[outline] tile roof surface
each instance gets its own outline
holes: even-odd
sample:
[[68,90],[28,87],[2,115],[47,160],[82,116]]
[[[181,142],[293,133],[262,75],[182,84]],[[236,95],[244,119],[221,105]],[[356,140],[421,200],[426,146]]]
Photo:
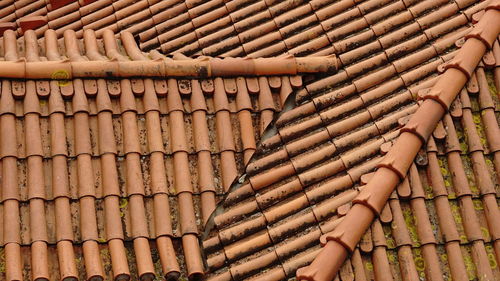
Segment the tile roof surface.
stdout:
[[[420,149],[428,140],[439,123],[481,62],[486,51],[490,49],[497,39],[500,29],[500,1],[491,1],[485,9],[484,13],[479,21],[465,37],[465,41],[456,54],[454,58],[444,64],[443,72],[434,85],[419,97],[423,100],[413,115],[408,119],[400,130],[400,134],[392,147],[386,151],[386,154],[377,165],[377,170],[352,202],[352,206],[338,226],[332,231],[322,236],[319,241],[325,246],[309,266],[297,270],[297,279],[302,280],[330,280],[334,278],[348,254],[353,252],[362,237],[370,227],[374,218],[379,216],[390,197],[390,195],[407,175]],[[484,201],[488,210],[484,213],[494,240],[500,228],[498,220],[498,208],[491,204],[494,197],[495,191],[491,184],[480,184],[489,175],[484,173],[476,177]],[[458,251],[452,252],[452,232],[443,230],[443,234],[446,238],[448,255],[457,257],[449,259],[452,279],[458,279],[465,278],[462,270],[457,269],[461,265],[453,260],[460,257]],[[464,210],[467,199],[473,194],[468,189],[456,184],[455,189]],[[494,280],[493,273],[483,265],[477,267],[478,279]],[[478,155],[481,148],[469,146],[469,150],[472,154],[473,163],[484,162],[484,157]],[[498,124],[490,123],[485,126],[494,126],[490,131],[490,136],[496,137]],[[466,235],[474,244],[481,243],[476,241],[477,237],[469,230]],[[448,194],[436,190],[438,186],[433,186],[433,192],[444,197]],[[485,260],[486,254],[482,251],[476,258]],[[438,273],[434,269],[428,272],[428,277]],[[485,245],[477,245],[476,251],[481,251]],[[452,171],[453,175],[457,177],[461,171]],[[403,274],[407,274],[404,264],[401,268]],[[494,241],[493,246],[498,249],[498,241]],[[468,228],[475,228],[469,224]],[[488,115],[487,111],[481,114]],[[447,128],[453,126],[446,124]]]
[[[357,234],[355,225],[363,221],[362,216],[371,216],[367,223],[371,223],[372,211],[353,213],[342,230],[333,231],[342,222],[354,199],[361,201],[361,183],[368,181],[369,174],[381,161],[412,114],[419,107],[415,97],[425,98],[429,88],[437,81],[435,72],[449,68],[463,37],[471,30],[463,27],[456,18],[465,16],[461,13],[447,21],[458,25],[448,24],[441,16],[451,6],[458,9],[455,3],[439,7],[418,19],[412,29],[407,26],[379,38],[373,36],[358,48],[338,55],[344,66],[338,74],[310,83],[296,93],[298,107],[282,114],[276,123],[275,134],[265,139],[247,169],[247,173],[239,188],[229,194],[227,200],[216,214],[210,233],[203,243],[211,274],[210,280],[279,280],[294,277],[298,268],[310,263],[321,251],[320,240],[324,245],[331,234],[339,246],[329,251],[337,256]],[[484,66],[498,64],[491,52],[486,54],[480,68],[473,65],[476,95],[470,98],[467,92],[454,102],[449,115],[440,121],[427,150],[419,153],[418,165],[413,165],[413,177],[404,179],[383,209],[380,219],[366,233],[363,228],[360,245],[354,239],[351,260],[341,268],[340,279],[415,280],[422,278],[436,281],[440,278],[496,280],[500,277],[497,264],[499,260],[498,223],[498,165],[493,165],[498,159],[495,146],[499,135],[496,87],[490,91]],[[297,273],[304,280],[332,280],[323,274],[328,266],[334,267],[336,259],[326,255],[322,262],[308,272]],[[392,176],[386,173],[373,181],[380,184],[371,190],[380,193]],[[395,157],[401,157],[411,145],[403,141]],[[430,17],[441,30],[432,25],[420,31]],[[383,40],[398,35],[394,43]],[[477,107],[472,108],[470,100],[475,98]],[[441,104],[431,101],[440,110]],[[457,135],[462,137],[462,149]],[[362,32],[374,33],[372,28]],[[433,35],[438,29],[441,34]]]
[[[320,253],[327,234],[340,225],[360,192],[369,189],[377,165],[393,147],[412,115],[431,95],[439,74],[458,65],[454,58],[488,5],[498,10],[498,1],[459,0],[277,1],[1,1],[0,6],[0,31],[12,28],[0,40],[1,67],[0,126],[2,193],[0,206],[1,244],[0,279],[96,280],[151,279],[156,277],[219,280],[282,280],[295,277],[297,269],[308,265]],[[470,78],[435,129],[424,148],[419,150],[407,173],[367,231],[363,232],[334,280],[500,280],[500,142],[500,99],[500,48],[497,35],[495,41],[470,73]],[[256,77],[236,69],[250,69],[230,58],[226,72],[199,72],[200,64],[209,65],[207,56],[272,57],[276,65],[292,60],[282,54],[301,56],[332,56],[323,58],[330,66],[310,70],[340,69],[336,74],[320,73],[298,76],[297,71]],[[130,64],[128,60],[165,65],[180,64],[196,65],[196,71],[162,72]],[[97,71],[79,67],[103,60]],[[337,261],[347,247],[343,244],[334,250]],[[399,181],[387,173],[378,183]],[[210,219],[210,214],[230,189],[229,193]],[[23,69],[15,77],[10,69]],[[63,65],[66,72],[53,72]],[[171,59],[161,55],[175,53]]]
[[[174,78],[160,78],[104,79],[90,75],[91,79],[61,77],[45,80],[1,79],[0,117],[2,170],[1,240],[3,253],[2,279],[17,280],[44,278],[48,280],[95,279],[121,279],[129,277],[150,280],[154,275],[171,277],[200,275],[204,272],[198,237],[217,202],[249,160],[264,129],[272,120],[275,111],[280,111],[284,101],[294,88],[301,87],[302,79],[298,75],[284,76],[210,77],[206,79]],[[103,40],[96,40],[94,31],[86,31],[84,41],[76,39],[73,31],[66,34],[64,44],[58,46],[54,31],[46,31],[43,44],[38,44],[34,31],[28,31],[17,43],[14,32],[8,30],[4,35],[1,50],[7,60],[15,61],[24,56],[27,62],[59,61],[64,54],[73,61],[84,59],[78,46],[86,46],[83,55],[94,60],[107,57],[121,59],[128,57],[147,63],[130,35],[117,45],[113,32],[105,32]],[[148,56],[162,58],[157,51]],[[179,62],[190,62],[181,56]]]

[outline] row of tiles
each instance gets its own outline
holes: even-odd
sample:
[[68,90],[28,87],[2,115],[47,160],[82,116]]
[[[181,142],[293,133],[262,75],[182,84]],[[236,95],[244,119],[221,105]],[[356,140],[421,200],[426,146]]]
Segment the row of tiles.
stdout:
[[[149,245],[153,261],[154,273],[156,280],[166,277],[170,280],[181,280],[185,278],[186,268],[182,239],[172,239],[171,250],[171,256],[165,255],[164,247],[170,243],[164,243],[170,239],[164,237],[155,241],[150,241]],[[116,262],[111,254],[113,245],[106,243],[99,243],[95,249],[91,249],[97,254],[96,259],[99,265],[103,270],[93,275],[92,278],[88,278],[88,268],[90,264],[86,262],[85,255],[88,259],[88,245],[77,244],[73,244],[75,269],[75,280],[127,280],[125,275],[118,276],[123,279],[116,278],[113,274],[113,263]],[[47,249],[47,255],[45,260],[49,269],[48,276],[48,280],[60,280],[60,254],[56,246],[50,244]],[[125,242],[123,246],[125,251],[126,260],[130,275],[130,280],[140,280],[138,272],[139,268],[136,261],[142,257],[136,256],[133,242]],[[31,273],[34,269],[32,263],[33,253],[30,246],[20,246],[21,258],[19,261],[22,267],[24,280],[31,280]],[[1,247],[0,254],[1,252],[0,264],[3,268],[0,272],[0,279],[7,280],[6,272],[5,250]],[[143,280],[148,280],[147,277],[151,278],[153,274],[149,276],[144,276]]]
[[[454,21],[455,17],[450,19],[442,18],[442,21],[434,22],[430,28],[443,27],[439,36],[435,37],[427,35],[426,30],[419,28],[418,21],[410,21],[396,30],[381,36],[376,36],[368,30],[357,31],[351,40],[360,40],[353,48],[343,48],[338,55],[339,59],[344,66],[345,71],[335,75],[326,77],[308,85],[307,90],[300,94],[298,100],[300,102],[309,98],[324,94],[326,90],[331,91],[331,84],[339,84],[351,80],[354,85],[349,88],[345,87],[343,91],[349,94],[353,91],[362,92],[374,86],[378,83],[395,75],[400,76],[406,86],[413,84],[419,79],[420,75],[433,72],[437,66],[440,71],[444,70],[441,64],[454,56],[454,52],[449,52],[449,48],[455,45],[460,46],[464,41],[460,38],[470,32],[467,20]],[[495,65],[495,57],[492,51],[488,51],[483,59],[483,63],[490,67]],[[333,94],[314,101],[318,107],[325,107],[329,105],[328,98],[333,99]],[[395,19],[387,19],[390,24],[400,25]],[[484,7],[483,2],[471,8],[478,9]],[[439,14],[440,11],[446,10],[446,7],[438,7],[435,12]],[[427,68],[422,68],[422,62],[427,62]],[[444,61],[435,60],[439,55]],[[458,10],[455,15],[462,15]]]
[[[249,97],[253,96],[258,97],[261,91],[260,86],[265,80],[252,77],[240,77],[238,78],[221,78],[223,87],[227,96],[228,102],[227,106],[216,104],[213,96],[215,89],[214,84],[214,80],[210,79],[204,80],[197,80],[201,86],[206,102],[206,109],[207,115],[214,115],[216,111],[227,110],[232,113],[236,113],[242,110],[247,109],[254,113],[267,109],[280,110],[281,103],[277,101],[267,104],[261,104],[255,98],[250,98],[250,102],[245,102],[248,100],[247,95],[243,95],[242,91],[238,91],[238,84],[247,90]],[[289,80],[293,90],[302,87],[302,80],[300,76],[283,77],[269,76],[267,78],[268,87],[264,85],[262,91],[268,93],[268,88],[272,92],[279,91],[285,97],[279,97],[286,100],[286,96],[292,89],[286,89],[288,85],[287,80],[284,84],[284,89],[282,89],[282,79]],[[178,90],[181,94],[184,113],[191,113],[199,108],[192,107],[190,101],[193,91],[192,81],[185,79],[177,79]],[[41,116],[46,117],[50,114],[47,99],[50,93],[49,81],[36,80],[36,92],[41,100],[39,112]],[[119,97],[121,88],[117,85],[116,80],[105,80],[108,93],[111,97],[111,110],[114,115],[119,115],[120,111],[118,97]],[[167,81],[154,78],[153,83],[157,85],[154,89],[159,98],[159,105],[162,112],[168,112],[166,98],[168,91]],[[136,97],[136,110],[138,114],[144,114],[147,109],[141,98],[144,93],[144,87],[135,85],[143,83],[141,79],[134,79],[131,79],[133,93]],[[25,81],[19,80],[10,80],[14,85],[12,88],[15,101],[24,99],[26,91]],[[82,80],[85,94],[89,97],[95,97],[97,93],[97,80],[87,79]],[[75,85],[72,83],[59,83],[60,90],[65,102],[71,98],[74,93]],[[89,115],[93,116],[97,115],[98,109],[94,99],[90,99],[88,109]],[[16,101],[14,112],[16,116],[21,117],[24,113],[23,103]],[[72,106],[66,106],[65,116],[73,116],[74,111]],[[69,91],[66,87],[70,87]]]
[[[214,154],[218,154],[225,150],[232,150],[236,152],[242,152],[248,149],[255,149],[255,145],[247,146],[248,139],[242,140],[238,132],[232,136],[234,144],[222,147],[218,145],[217,139],[221,137],[216,135],[217,119],[217,113],[211,114],[206,112],[206,119],[209,135],[207,143],[199,144],[188,142],[184,148],[172,147],[172,137],[170,131],[169,115],[165,107],[160,106],[160,119],[162,146],[154,148],[170,156],[181,149],[192,155],[201,150],[207,150]],[[64,122],[68,134],[66,136],[67,156],[73,158],[83,153],[98,156],[106,152],[101,149],[98,141],[100,137],[98,126],[98,113],[89,115],[88,122],[91,135],[91,147],[87,147],[85,151],[76,151],[77,141],[75,131],[78,127],[76,114],[66,115]],[[253,134],[262,132],[263,126],[270,121],[273,112],[280,111],[280,105],[271,109],[267,108],[261,111],[255,111],[247,109],[242,109],[237,112],[231,112],[227,115],[231,121],[231,129],[237,132],[241,122],[253,120],[252,124],[260,124]],[[116,154],[122,156],[131,151],[131,147],[125,147],[122,129],[123,124],[120,117],[121,113],[118,100],[112,100],[114,110],[112,120],[116,141]],[[22,119],[26,114],[17,116],[16,134],[19,141],[16,148],[17,158],[22,159],[30,156],[32,152],[28,151],[25,135],[30,134],[30,128],[26,128]],[[139,147],[135,147],[136,151],[146,155],[154,152],[148,146],[146,135],[147,128],[150,124],[147,119],[148,112],[138,113],[138,129],[141,135],[139,142]],[[45,159],[54,154],[50,152],[50,115],[39,118],[41,131],[42,151],[40,153]],[[193,117],[193,112],[185,112],[185,124],[192,124],[197,117]],[[196,127],[190,126],[186,128],[187,139],[194,139]],[[15,101],[18,110],[23,108],[23,100]],[[166,98],[159,98],[160,105],[166,105]],[[65,104],[67,109],[71,110],[72,103],[68,100]],[[142,105],[142,98],[136,98],[136,106]],[[91,106],[96,106],[95,99],[89,99]],[[186,98],[182,101],[189,106],[190,98]],[[279,99],[279,93],[273,92],[273,98]],[[258,104],[257,95],[250,99]],[[47,109],[46,102],[42,100],[41,104]],[[261,123],[262,112],[267,112],[263,118]],[[229,112],[221,108],[218,112]],[[234,97],[230,102],[235,105]],[[245,114],[246,120],[240,120]],[[212,98],[207,98],[208,103]]]
[[[158,97],[166,97],[170,88],[175,86],[177,91],[181,94],[184,111],[188,113],[201,108],[192,105],[188,102],[194,91],[201,91],[207,100],[206,105],[203,109],[212,114],[220,110],[227,110],[235,112],[245,109],[256,111],[275,108],[278,103],[269,97],[271,92],[279,91],[284,96],[280,98],[284,100],[291,90],[302,87],[302,76],[295,75],[287,77],[284,85],[280,76],[257,77],[259,76],[222,77],[218,79],[196,79],[192,81],[184,77],[177,77],[178,83],[174,85],[169,84],[167,79],[151,78],[153,86],[149,85],[142,79],[130,78],[132,92],[137,99],[143,97],[146,91],[154,91]],[[116,42],[112,32],[108,30],[102,38],[96,38],[95,32],[90,30],[85,32],[86,37],[82,40],[77,39],[74,32],[69,31],[65,33],[64,40],[57,41],[53,31],[46,31],[46,38],[38,40],[33,31],[28,31],[24,36],[17,39],[11,32],[1,39],[0,50],[6,61],[25,60],[29,62],[43,62],[47,60],[63,61],[67,58],[71,61],[107,61],[114,60],[127,61],[131,58],[140,61],[152,59],[169,59],[155,51],[147,53],[142,53],[129,33],[121,33],[120,40]],[[121,95],[120,81],[113,79],[82,79],[78,81],[71,81],[64,77],[54,77],[58,84],[60,93],[64,100],[68,100],[72,98],[76,91],[82,88],[87,97],[96,97],[98,90],[105,91],[112,97],[111,111],[115,114],[119,114],[119,106],[116,99]],[[35,92],[41,100],[46,102],[50,94],[51,87],[50,80],[39,79],[35,81]],[[16,100],[24,99],[26,94],[26,86],[25,79],[12,79],[12,94]],[[150,105],[138,99],[136,109],[138,113],[143,114]],[[215,91],[227,94],[228,104],[214,98]],[[42,103],[38,112],[43,116],[47,116],[50,112],[48,104]],[[98,110],[94,101],[89,101],[88,111],[90,115],[96,115]],[[25,112],[20,103],[16,103],[15,115],[20,116]],[[162,110],[168,112],[166,99],[161,98],[159,102]],[[258,98],[262,102],[256,103],[254,99],[249,100],[248,96],[260,95],[261,92],[265,97]],[[172,57],[183,62],[188,62],[185,56],[177,54]],[[72,115],[74,110],[71,105],[66,108],[66,115]],[[226,59],[230,66],[240,62]]]
[[[83,17],[96,11],[106,5],[112,3],[101,3],[88,6],[96,0],[81,0],[77,1],[63,0],[25,0],[17,1],[9,0],[3,1],[0,5],[0,16],[1,20],[0,27],[1,33],[6,30],[14,30],[20,35],[29,30],[37,29],[43,26],[47,29],[47,22],[52,26],[60,26],[61,22],[60,18],[64,17],[70,12],[76,11],[78,15]],[[117,5],[120,9],[132,3],[131,1],[122,1]],[[68,22],[63,20],[62,25],[68,24]],[[98,20],[94,18],[93,21]]]
[[[444,197],[438,197],[433,200],[425,200],[421,197],[415,196],[410,200],[401,199],[398,203],[395,196],[385,208],[381,219],[385,222],[376,222],[363,238],[358,248],[364,254],[367,266],[373,262],[375,266],[385,265],[384,260],[389,259],[393,268],[388,271],[388,265],[382,270],[375,269],[376,280],[404,280],[417,277],[436,280],[450,275],[451,270],[456,277],[456,272],[467,271],[467,277],[484,275],[487,281],[498,278],[498,248],[498,242],[491,242],[491,237],[485,218],[483,201],[495,206],[497,202],[491,198],[480,200],[465,196],[458,200],[448,200]],[[333,216],[321,222],[318,228],[310,209],[287,220],[288,225],[274,224],[269,226],[269,234],[258,232],[247,239],[265,249],[231,262],[229,272],[224,268],[214,280],[232,280],[250,279],[271,280],[280,280],[284,278],[283,270],[288,277],[294,276],[296,268],[309,263],[319,251],[320,247],[318,240],[322,234],[332,230],[337,225],[349,208],[349,200],[353,194],[339,193],[336,204],[331,204]],[[209,264],[214,267],[220,266],[223,261],[220,255],[209,257]],[[234,247],[227,246],[222,255],[245,254],[237,251]],[[398,259],[394,257],[394,249],[402,253],[399,262],[404,264],[399,268]],[[445,252],[458,258],[463,257],[463,261],[448,260]],[[340,271],[340,279],[352,280],[348,273]],[[457,223],[457,230],[450,229],[449,218]],[[265,247],[265,241],[275,242],[274,246]],[[459,233],[445,241],[443,236]],[[473,260],[468,252],[472,245],[473,249]],[[438,221],[444,223],[444,227],[432,222]],[[351,262],[356,262],[356,254],[351,257]],[[277,239],[276,233],[287,235]],[[440,258],[436,259],[436,248]],[[286,227],[294,226],[287,232]],[[431,233],[437,233],[437,239]],[[478,231],[470,231],[476,227]],[[422,250],[425,254],[423,260]],[[371,271],[368,266],[366,271]],[[417,221],[418,227],[414,226]],[[348,262],[345,266],[350,267]],[[374,272],[368,273],[373,276]]]
[[[399,118],[415,110],[415,106],[405,106],[420,94],[424,93],[428,90],[423,86],[429,86],[436,81],[433,76],[419,85],[415,89],[405,90],[403,84],[399,79],[389,80],[372,90],[362,93],[357,97],[354,92],[346,100],[337,99],[341,103],[326,108],[317,113],[312,101],[283,114],[278,123],[279,135],[264,141],[265,146],[274,148],[273,152],[258,158],[249,165],[247,172],[253,174],[264,170],[286,159],[288,154],[292,158],[304,151],[309,146],[318,145],[332,139],[334,145],[323,149],[324,152],[334,153],[338,150],[344,150],[352,146],[351,142],[355,142],[368,138],[361,133],[385,133],[397,123]],[[499,150],[498,141],[493,137],[497,132],[494,125],[496,123],[494,111],[498,97],[487,94],[489,86],[484,70],[480,67],[477,72],[480,84],[474,91],[481,98],[473,105],[485,110],[485,125],[489,130],[480,132],[480,139],[474,139],[474,149],[483,150],[487,152]],[[455,100],[450,113],[455,117],[461,117],[463,112],[462,106],[471,107],[470,99],[464,100],[459,98]],[[301,171],[307,168],[305,160],[318,161],[322,160],[320,151],[301,161],[293,161]],[[444,137],[442,121],[438,125],[439,130],[436,136],[440,139]],[[386,114],[392,111],[398,114],[391,118]],[[480,120],[479,116],[474,115],[473,120]],[[275,148],[282,143],[286,145],[281,148]],[[370,98],[376,102],[364,102]],[[346,133],[351,133],[352,137],[346,137]],[[312,133],[308,128],[316,129]],[[490,143],[485,145],[487,137]],[[341,92],[333,91],[334,94]],[[353,134],[352,130],[358,131]],[[290,120],[287,124],[285,120]],[[327,131],[322,130],[326,127]]]
[[[460,43],[460,37],[467,33],[469,29],[458,29],[427,45],[418,45],[412,46],[413,40],[411,36],[400,44],[402,46],[411,45],[410,53],[402,52],[404,57],[398,60],[379,60],[375,63],[370,61],[378,55],[370,57],[365,60],[361,59],[367,52],[362,52],[358,59],[362,60],[359,69],[369,69],[368,73],[361,71],[341,71],[337,74],[309,82],[304,89],[299,90],[295,99],[300,105],[281,116],[277,126],[284,140],[289,141],[302,136],[310,128],[328,126],[331,137],[335,137],[371,120],[376,120],[386,112],[399,107],[418,95],[420,91],[432,85],[436,79],[434,75],[436,68],[440,70],[446,62],[454,56],[455,52],[451,48]],[[495,57],[500,56],[500,49],[497,41],[492,51],[482,60],[489,62],[484,65],[495,65]],[[475,74],[468,86],[470,90],[477,93],[479,91],[478,80]],[[274,147],[282,142],[277,136],[268,140],[264,143],[264,147]],[[346,119],[344,117],[361,106],[368,111]],[[398,73],[397,68],[401,61],[405,61],[405,71]],[[455,114],[459,114],[460,108],[452,104],[451,110]],[[323,139],[318,136],[314,139],[312,135],[308,140],[318,143]],[[297,146],[293,147],[292,154],[300,151],[301,147],[297,141]],[[391,97],[391,93],[401,91],[405,93],[396,97]],[[254,165],[265,169],[265,163],[256,163]],[[482,74],[481,83],[484,89],[485,78]],[[356,52],[365,47],[361,47],[350,52]],[[498,76],[494,78],[498,84]],[[438,54],[444,54],[441,58]],[[343,54],[338,55],[341,59]]]

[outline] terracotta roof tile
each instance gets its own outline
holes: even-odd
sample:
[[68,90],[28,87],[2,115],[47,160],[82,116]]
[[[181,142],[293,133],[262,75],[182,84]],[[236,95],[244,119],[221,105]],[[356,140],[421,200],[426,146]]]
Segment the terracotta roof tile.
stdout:
[[[169,280],[206,277],[210,280],[281,280],[295,277],[298,268],[309,265],[311,271],[327,253],[333,254],[311,280],[393,280],[498,279],[499,225],[497,208],[500,167],[498,132],[498,38],[490,22],[497,7],[496,1],[457,0],[453,1],[319,0],[309,1],[97,1],[5,1],[0,4],[3,61],[0,127],[3,133],[0,142],[3,192],[0,211],[4,231],[0,234],[5,256],[5,280],[78,278],[83,279],[152,279],[160,274]],[[339,68],[339,73],[322,74]],[[415,146],[426,140],[425,148]]]

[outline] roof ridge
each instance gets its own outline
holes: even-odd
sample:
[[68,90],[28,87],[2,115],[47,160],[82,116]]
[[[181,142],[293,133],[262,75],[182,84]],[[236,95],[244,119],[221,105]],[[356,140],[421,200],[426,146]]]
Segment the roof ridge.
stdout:
[[[82,59],[74,42],[74,35],[70,32],[65,33],[65,38],[64,42],[69,58],[46,61],[33,61],[25,58],[9,59],[0,62],[0,77],[5,78],[36,79],[53,79],[91,78],[158,77],[191,77],[206,78],[210,77],[278,75],[294,75],[306,73],[331,72],[336,71],[339,62],[335,55],[308,57],[285,56],[265,58],[223,58],[201,57],[194,59],[188,58],[172,59],[165,57],[158,57],[148,60],[142,53],[142,59],[130,60],[119,52],[113,31],[105,30],[102,37],[105,42],[106,54],[111,59],[99,60],[90,53],[97,51],[93,48],[88,51],[90,60]],[[128,56],[138,58],[141,54],[132,34],[124,32],[119,34]],[[4,37],[4,44],[15,49],[15,31],[7,30]],[[49,40],[45,40],[47,55],[57,51],[57,44],[48,44]],[[46,30],[45,35],[55,36],[55,30]],[[85,36],[85,41],[95,39],[96,36]],[[25,36],[34,36],[34,31],[27,31]],[[90,31],[86,30],[87,35]]]
[[450,106],[452,102],[464,86],[479,63],[486,50],[491,48],[492,44],[500,32],[500,0],[494,0],[489,3],[481,19],[470,33],[465,36],[466,41],[453,59],[444,67],[445,71],[428,93],[423,97],[424,101],[405,126],[401,129],[401,133],[389,151],[378,165],[379,169],[373,175],[365,187],[353,201],[353,205],[342,221],[333,231],[322,236],[321,241],[324,247],[309,266],[297,269],[297,280],[322,281],[333,280],[349,253],[352,253],[375,217],[380,214],[390,195],[400,181],[404,178],[420,148],[430,136],[436,126]]

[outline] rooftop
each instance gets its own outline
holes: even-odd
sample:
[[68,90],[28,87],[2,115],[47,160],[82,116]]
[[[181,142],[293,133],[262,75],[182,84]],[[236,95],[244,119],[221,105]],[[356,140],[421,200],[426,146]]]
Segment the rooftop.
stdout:
[[0,6],[0,164],[2,192],[0,206],[0,279],[11,280],[212,280],[451,280],[500,280],[500,242],[500,58],[498,1],[457,0],[453,1],[320,0],[306,1],[128,1],[26,1],[1,1]]

